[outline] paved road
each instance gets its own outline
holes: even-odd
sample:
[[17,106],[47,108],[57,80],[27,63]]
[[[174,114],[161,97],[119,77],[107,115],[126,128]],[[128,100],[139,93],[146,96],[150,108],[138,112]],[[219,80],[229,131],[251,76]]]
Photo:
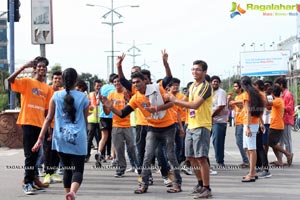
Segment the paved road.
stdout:
[[[293,132],[294,156],[294,161],[292,167],[276,168],[271,168],[272,177],[267,179],[260,179],[253,183],[241,183],[241,177],[247,173],[247,169],[240,169],[236,167],[240,162],[240,156],[235,144],[234,133],[234,129],[228,126],[226,141],[225,163],[228,167],[225,169],[217,169],[218,175],[211,176],[211,186],[214,199],[258,199],[262,198],[269,199],[299,199],[300,191],[300,132]],[[140,195],[133,194],[137,184],[136,180],[137,176],[135,173],[127,173],[125,177],[121,178],[115,178],[113,170],[108,168],[104,169],[95,169],[93,159],[85,166],[84,182],[78,193],[78,200],[105,199],[120,199],[124,200],[139,199],[194,199],[187,194],[196,183],[194,175],[190,176],[182,174],[183,180],[182,193],[174,194],[168,194],[158,173],[154,173],[154,185],[148,188],[148,193]],[[61,183],[57,184],[51,184],[47,190],[31,196],[25,196],[21,188],[21,181],[23,177],[23,169],[11,169],[15,166],[18,167],[22,166],[24,161],[23,152],[21,149],[14,149],[0,148],[0,176],[1,200],[28,199],[39,199],[55,200],[64,199],[63,185]],[[214,165],[214,150],[211,148],[210,155],[212,165]],[[269,153],[269,160],[275,160],[272,150]]]

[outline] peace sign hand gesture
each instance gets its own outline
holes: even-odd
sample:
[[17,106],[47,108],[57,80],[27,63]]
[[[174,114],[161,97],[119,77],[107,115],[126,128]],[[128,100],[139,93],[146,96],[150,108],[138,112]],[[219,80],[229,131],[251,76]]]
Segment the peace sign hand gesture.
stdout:
[[125,53],[122,53],[122,55],[117,57],[116,67],[117,66],[118,67],[122,67],[122,63],[126,55]]
[[167,62],[168,62],[168,55],[165,49],[160,51],[162,52],[162,58],[164,63]]

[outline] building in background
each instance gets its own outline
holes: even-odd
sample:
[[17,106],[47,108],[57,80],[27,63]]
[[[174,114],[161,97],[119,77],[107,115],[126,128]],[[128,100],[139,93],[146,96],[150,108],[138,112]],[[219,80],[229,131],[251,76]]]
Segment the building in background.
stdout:
[[7,18],[5,17],[0,17],[0,70],[4,70],[7,71],[8,69],[7,48],[8,44],[7,33]]
[[291,54],[289,58],[288,65],[289,75],[288,73],[287,78],[289,81],[289,88],[290,90],[293,94],[295,98],[295,103],[297,106],[300,102],[299,90],[300,88],[300,17],[298,14],[296,21],[297,31],[296,35],[290,37],[280,42],[277,46],[278,50],[289,50]]

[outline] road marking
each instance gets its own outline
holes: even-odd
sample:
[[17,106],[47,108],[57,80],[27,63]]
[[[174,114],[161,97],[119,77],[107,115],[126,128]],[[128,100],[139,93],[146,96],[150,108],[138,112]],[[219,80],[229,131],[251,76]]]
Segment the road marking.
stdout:
[[0,156],[3,157],[7,157],[15,155],[19,153],[18,151],[9,151],[1,152],[0,150]]

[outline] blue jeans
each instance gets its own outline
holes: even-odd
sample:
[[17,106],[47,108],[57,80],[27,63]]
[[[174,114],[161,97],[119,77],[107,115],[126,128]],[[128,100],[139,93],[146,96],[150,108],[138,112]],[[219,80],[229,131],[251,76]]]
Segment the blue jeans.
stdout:
[[143,164],[142,175],[143,185],[148,186],[149,181],[149,177],[151,173],[151,163],[155,155],[155,150],[160,142],[166,145],[167,155],[172,169],[174,173],[174,177],[175,177],[173,182],[176,184],[181,185],[182,179],[180,175],[180,171],[178,162],[176,157],[174,148],[175,136],[175,126],[169,126],[171,127],[161,128],[156,128],[148,130],[146,141],[145,155],[144,158]]
[[236,143],[240,152],[243,162],[244,163],[249,163],[249,161],[245,151],[243,147],[243,124],[241,125],[237,125],[235,131]]
[[161,173],[162,177],[168,177],[168,173],[171,167],[170,166],[168,162],[166,148],[166,144],[164,142],[160,142],[155,151],[156,151],[155,154],[156,154],[155,156],[157,157],[158,165],[160,168]]
[[148,126],[137,125],[136,128],[136,143],[137,157],[139,170],[138,168],[138,174],[141,174],[141,170],[143,163],[145,151],[146,142],[147,132]]
[[[134,144],[134,149],[135,155],[137,158],[137,154],[136,139],[136,127],[131,127],[132,132],[132,136]],[[137,164],[137,166],[140,164],[136,163],[135,162],[128,150],[128,148],[126,144],[126,149],[128,158],[131,166],[133,169]]]
[[224,164],[224,154],[225,140],[227,125],[227,123],[216,123],[212,125],[212,130],[213,144],[215,152],[215,158],[217,163],[220,164]]
[[175,150],[176,156],[178,163],[182,163],[180,162],[184,161],[181,156],[182,156],[182,149],[183,145],[182,138],[180,135],[180,127],[178,123],[175,123],[176,130],[175,131],[176,135],[175,133]]

